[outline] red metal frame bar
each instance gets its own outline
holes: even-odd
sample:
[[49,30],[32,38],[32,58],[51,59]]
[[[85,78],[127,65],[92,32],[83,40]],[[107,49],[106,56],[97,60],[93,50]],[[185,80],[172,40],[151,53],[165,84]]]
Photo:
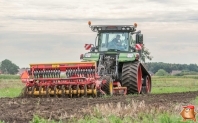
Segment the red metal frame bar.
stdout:
[[[23,83],[25,83],[27,87],[38,86],[36,87],[45,86],[53,86],[58,85],[56,86],[66,85],[64,86],[73,85],[78,85],[82,86],[85,85],[89,85],[87,86],[94,84],[94,85],[98,91],[99,91],[103,94],[105,94],[106,93],[102,90],[101,89],[101,84],[105,84],[107,82],[104,80],[99,80],[100,76],[98,76],[95,70],[96,70],[96,63],[94,62],[77,62],[73,63],[62,63],[42,64],[32,64],[30,65],[31,75],[26,71],[21,75],[21,79]],[[127,92],[127,91],[126,87],[121,87],[121,86],[120,82],[113,82],[113,91],[114,93],[118,91],[123,90],[125,95]],[[58,72],[66,72],[66,75],[69,75],[69,78],[51,78],[55,76],[58,69]],[[44,78],[42,78],[47,76],[49,75],[51,77]],[[36,76],[37,78],[34,77],[35,72],[36,72]]]

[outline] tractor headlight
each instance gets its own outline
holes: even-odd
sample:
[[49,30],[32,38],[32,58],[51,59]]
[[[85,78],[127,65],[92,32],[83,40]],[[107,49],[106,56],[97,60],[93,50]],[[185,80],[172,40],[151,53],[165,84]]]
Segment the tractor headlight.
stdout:
[[99,31],[103,30],[101,29],[103,28],[98,28]]
[[134,57],[134,54],[127,54],[127,57],[130,58]]
[[86,55],[85,53],[85,57],[91,57],[91,53],[87,53]]
[[130,28],[128,27],[125,29],[130,30]]
[[124,27],[122,27],[122,30],[126,30],[126,28]]

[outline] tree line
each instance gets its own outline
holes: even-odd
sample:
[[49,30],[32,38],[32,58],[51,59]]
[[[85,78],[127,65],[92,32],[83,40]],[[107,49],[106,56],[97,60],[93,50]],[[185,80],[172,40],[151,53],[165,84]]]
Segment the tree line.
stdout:
[[17,64],[11,63],[13,62],[7,59],[6,59],[0,62],[0,70],[2,74],[17,74],[18,72],[19,66],[15,65]]
[[187,71],[191,71],[198,72],[198,68],[197,64],[175,64],[171,63],[155,62],[147,62],[149,63],[145,63],[145,67],[150,71],[154,73],[155,73],[159,70],[162,69],[169,73],[170,73],[174,70]]
[[[158,70],[162,69],[166,71],[167,73],[171,73],[173,70],[188,71],[198,72],[198,68],[197,64],[174,64],[170,63],[156,62],[146,62],[148,63],[144,63],[144,64],[147,69],[155,74],[155,73],[159,71]],[[0,70],[2,74],[17,74],[19,69],[19,66],[18,66],[11,61],[7,59],[6,59],[1,62],[0,63]]]

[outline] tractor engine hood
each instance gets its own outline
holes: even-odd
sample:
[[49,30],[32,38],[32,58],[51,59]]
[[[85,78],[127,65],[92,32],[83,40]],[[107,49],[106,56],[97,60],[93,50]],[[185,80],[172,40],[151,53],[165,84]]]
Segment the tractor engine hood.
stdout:
[[[119,62],[134,61],[136,58],[137,60],[137,58],[139,54],[137,53],[130,53],[132,52],[128,53],[124,53],[112,52],[106,52],[103,54],[108,55],[114,55],[118,54],[119,56],[118,62],[119,60]],[[83,60],[86,61],[98,61],[99,59],[100,53],[94,53],[88,52],[90,53],[85,53],[83,57]]]

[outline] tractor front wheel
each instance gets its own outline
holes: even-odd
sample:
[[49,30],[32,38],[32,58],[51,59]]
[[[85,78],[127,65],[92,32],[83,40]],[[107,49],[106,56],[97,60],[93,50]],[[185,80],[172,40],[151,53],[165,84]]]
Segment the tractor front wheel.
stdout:
[[127,87],[127,94],[132,94],[137,93],[139,94],[141,92],[142,88],[142,73],[141,66],[139,61],[134,61],[136,62],[128,62],[123,64],[122,73],[122,86]]

